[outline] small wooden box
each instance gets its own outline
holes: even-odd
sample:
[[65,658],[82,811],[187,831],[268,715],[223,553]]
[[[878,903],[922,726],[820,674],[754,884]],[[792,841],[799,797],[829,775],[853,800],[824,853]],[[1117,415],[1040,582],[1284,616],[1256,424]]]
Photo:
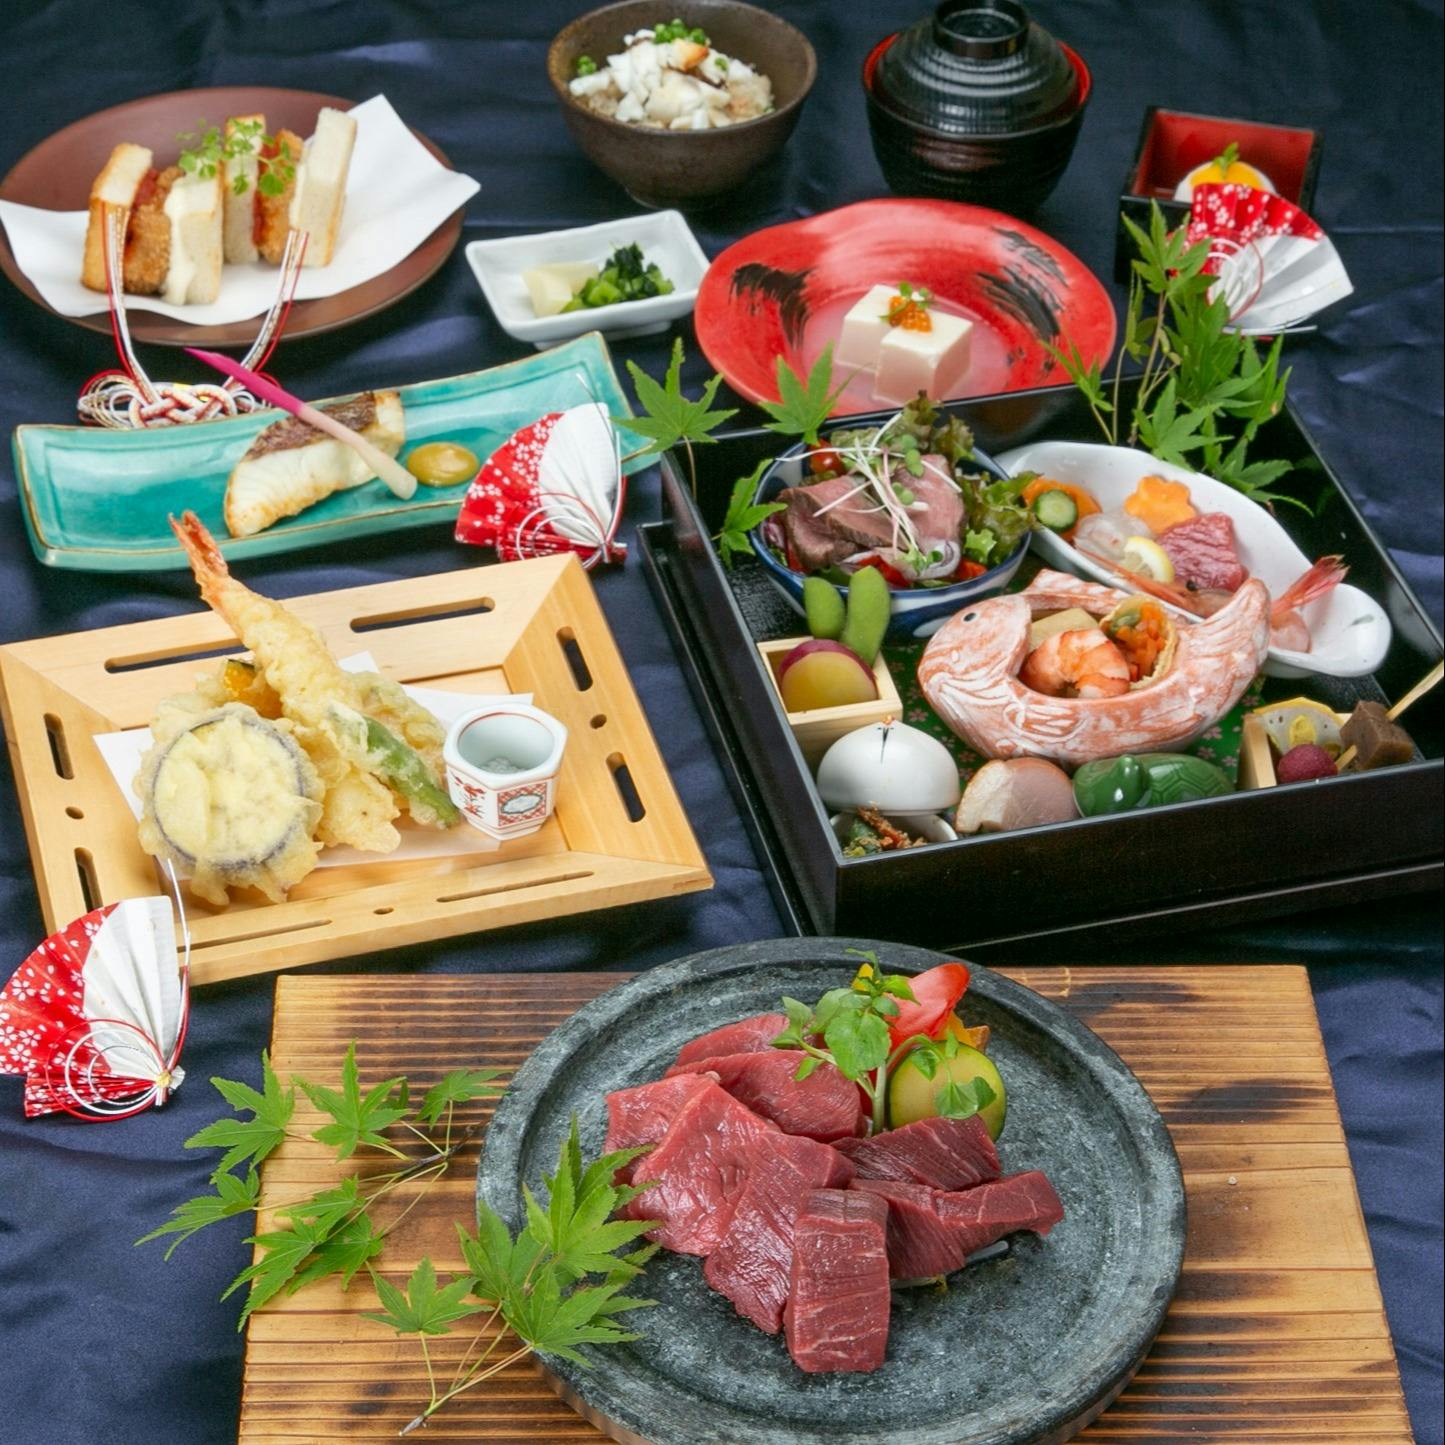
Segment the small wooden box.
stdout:
[[[831,744],[845,734],[870,724],[902,716],[902,703],[881,652],[872,668],[879,695],[874,701],[784,714],[810,769],[814,769]],[[798,644],[810,640],[806,637],[793,637],[759,643],[758,648],[776,689],[778,665]]]
[[1147,233],[1152,202],[1158,203],[1170,230],[1189,219],[1190,205],[1172,199],[1176,186],[1190,172],[1219,155],[1232,140],[1240,146],[1240,159],[1257,167],[1267,175],[1284,198],[1311,212],[1323,140],[1317,130],[1180,112],[1151,106],[1146,111],[1132,165],[1121,187],[1114,270],[1116,282],[1127,282],[1137,250],[1122,221],[1125,216]]

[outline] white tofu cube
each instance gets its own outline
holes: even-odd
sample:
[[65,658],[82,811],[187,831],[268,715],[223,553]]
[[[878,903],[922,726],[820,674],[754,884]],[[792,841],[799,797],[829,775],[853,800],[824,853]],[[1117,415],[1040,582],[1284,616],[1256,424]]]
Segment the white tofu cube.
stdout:
[[950,396],[966,371],[969,358],[972,323],[964,318],[930,309],[931,330],[925,331],[910,330],[903,327],[885,327],[887,333],[879,346],[874,393],[879,399],[899,404],[905,403],[922,390],[937,401]]
[[851,370],[862,369],[872,371],[878,364],[880,347],[890,328],[885,318],[896,288],[875,284],[845,315],[834,351],[834,364]]

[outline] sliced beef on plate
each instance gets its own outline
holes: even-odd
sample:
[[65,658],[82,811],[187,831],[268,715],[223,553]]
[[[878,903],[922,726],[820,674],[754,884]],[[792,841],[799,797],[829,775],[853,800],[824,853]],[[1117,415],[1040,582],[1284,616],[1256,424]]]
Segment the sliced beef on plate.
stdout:
[[943,1223],[955,1232],[965,1256],[1010,1234],[1026,1230],[1044,1236],[1065,1217],[1063,1207],[1050,1181],[1039,1171],[1026,1171],[1007,1176],[967,1191],[941,1194],[935,1198],[935,1207]]
[[656,1181],[620,1211],[625,1217],[660,1221],[649,1237],[675,1252],[707,1255],[723,1238],[747,1181],[751,1161],[759,1140],[779,1133],[776,1126],[744,1106],[710,1080],[706,1087],[693,1093],[679,1109],[661,1142],[638,1165],[635,1182]]
[[783,1321],[790,1358],[805,1372],[870,1372],[884,1362],[889,1328],[890,1296],[887,1250],[887,1205],[881,1197],[861,1191],[822,1189],[809,1194],[795,1222],[792,1274]]
[[976,1115],[966,1119],[927,1118],[872,1137],[838,1141],[838,1146],[855,1164],[859,1177],[923,1184],[936,1189],[959,1191],[999,1177],[1001,1170],[997,1153],[982,1120]]
[[894,1181],[856,1179],[851,1188],[885,1198],[889,1208],[888,1241],[890,1272],[894,1279],[926,1279],[960,1269],[972,1255],[1012,1234],[1025,1230],[1044,1235],[1063,1218],[1063,1209],[1055,1191],[1043,1173],[1028,1171],[984,1183],[964,1191],[947,1192]]
[[1238,557],[1233,520],[1227,513],[1205,513],[1162,531],[1157,540],[1174,565],[1176,583],[1198,589],[1220,589],[1233,592],[1243,584],[1249,574]]
[[676,1065],[691,1063],[714,1056],[764,1051],[769,1048],[772,1042],[787,1026],[787,1017],[779,1012],[750,1017],[701,1035],[684,1045],[677,1055]]
[[781,1327],[791,1274],[795,1220],[807,1196],[815,1188],[845,1188],[855,1172],[846,1159],[830,1146],[807,1138],[778,1134],[757,1143],[746,1184],[734,1210],[728,1232],[703,1265],[706,1283],[729,1299],[741,1315],[766,1332],[776,1334]]
[[891,546],[895,530],[885,508],[869,493],[861,477],[849,475],[780,491],[776,499],[788,508],[781,518],[784,531],[805,569],[810,571],[841,560],[860,550]]
[[948,1274],[962,1267],[966,1258],[958,1232],[940,1218],[933,1202],[940,1192],[919,1184],[887,1180],[856,1179],[852,1188],[884,1198],[888,1207],[888,1251],[890,1274],[894,1279],[926,1279]]
[[802,1135],[824,1142],[856,1137],[867,1128],[862,1093],[830,1063],[821,1064],[801,1082],[794,1077],[805,1056],[801,1050],[771,1049],[763,1051],[716,1056],[674,1066],[667,1077],[703,1070],[716,1074],[723,1089],[753,1111],[777,1124],[786,1133]]
[[[629,1148],[654,1145],[662,1140],[682,1106],[709,1083],[716,1083],[716,1075],[696,1073],[661,1080],[608,1094],[606,1102],[609,1122],[604,1149],[607,1153]],[[641,1159],[617,1170],[617,1183],[631,1183]]]
[[922,542],[959,541],[966,513],[960,488],[949,480],[952,474],[947,459],[940,454],[927,454],[922,458],[923,474],[916,477],[903,468],[895,472],[893,480],[913,493],[915,500],[908,508],[914,526]]

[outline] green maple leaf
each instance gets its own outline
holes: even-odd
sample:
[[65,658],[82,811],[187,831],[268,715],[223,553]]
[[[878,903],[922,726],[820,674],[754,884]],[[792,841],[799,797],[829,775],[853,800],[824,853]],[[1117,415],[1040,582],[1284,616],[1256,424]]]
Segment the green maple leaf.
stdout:
[[1212,406],[1199,407],[1182,412],[1178,410],[1176,381],[1172,375],[1162,390],[1153,408],[1139,417],[1139,436],[1145,447],[1161,460],[1177,465],[1189,466],[1185,453],[1206,446],[1212,438],[1201,433],[1201,428],[1214,411]]
[[250,1285],[238,1322],[238,1331],[252,1313],[294,1280],[300,1268],[327,1237],[328,1229],[323,1225],[298,1219],[291,1227],[249,1237],[246,1242],[257,1245],[262,1251],[261,1257],[237,1275],[221,1296],[223,1300],[244,1286]]
[[699,398],[694,401],[684,396],[681,389],[682,341],[677,338],[664,381],[661,385],[629,359],[627,364],[643,415],[612,417],[614,423],[651,440],[639,455],[659,454],[680,443],[709,443],[715,439],[709,434],[737,413],[736,409],[712,410],[713,404],[722,379],[716,372],[705,385]]
[[435,1125],[443,1114],[456,1104],[479,1098],[495,1097],[504,1092],[505,1086],[494,1082],[506,1071],[498,1068],[462,1069],[451,1072],[426,1092],[417,1116],[418,1122],[428,1127]]
[[386,1237],[377,1230],[369,1215],[364,1211],[351,1217],[334,1229],[315,1249],[289,1283],[289,1290],[293,1292],[304,1285],[334,1274],[341,1276],[341,1288],[347,1289],[356,1273],[382,1252]]
[[258,1174],[252,1168],[244,1178],[228,1173],[221,1173],[213,1177],[216,1187],[216,1194],[193,1198],[176,1207],[169,1221],[134,1242],[138,1245],[172,1234],[177,1236],[166,1249],[164,1258],[168,1260],[178,1245],[208,1225],[233,1216],[255,1210],[258,1206],[260,1183]]
[[827,420],[848,382],[846,377],[834,387],[832,376],[833,344],[826,345],[804,381],[779,354],[776,360],[776,377],[779,394],[779,402],[760,400],[757,405],[774,419],[766,424],[767,428],[784,435],[797,435],[810,446],[819,446],[819,429]]
[[652,1306],[655,1301],[622,1295],[623,1281],[577,1287],[564,1294],[556,1278],[546,1272],[531,1291],[518,1298],[504,1302],[503,1316],[516,1334],[533,1349],[557,1355],[584,1366],[587,1362],[573,1347],[580,1344],[616,1344],[639,1338],[614,1322],[616,1316],[627,1311]]
[[185,1141],[185,1148],[221,1148],[226,1151],[212,1175],[213,1182],[245,1160],[255,1167],[283,1141],[294,1107],[295,1087],[283,1092],[278,1077],[272,1069],[266,1052],[261,1055],[263,1078],[263,1093],[239,1082],[213,1077],[210,1082],[235,1110],[253,1113],[251,1120],[223,1119],[204,1127]]
[[331,1115],[334,1122],[313,1131],[312,1138],[335,1147],[337,1160],[348,1158],[361,1144],[396,1152],[379,1132],[406,1115],[405,1080],[399,1077],[385,1080],[372,1088],[363,1096],[360,1090],[354,1040],[349,1046],[343,1062],[341,1092],[300,1080],[296,1080],[316,1108]]
[[748,534],[771,515],[786,510],[786,504],[774,502],[768,503],[754,503],[753,499],[763,470],[771,463],[771,459],[765,457],[753,471],[735,482],[721,528],[715,538],[720,556],[725,566],[730,569],[735,555],[751,555],[753,550]]
[[364,1312],[363,1317],[390,1327],[400,1334],[445,1335],[455,1321],[479,1312],[479,1305],[468,1298],[476,1282],[470,1275],[460,1276],[439,1289],[435,1269],[429,1258],[423,1258],[411,1274],[404,1292],[381,1277],[374,1276],[375,1290],[384,1309],[380,1312]]
[[641,1237],[652,1225],[648,1221],[612,1220],[610,1216],[625,1197],[635,1197],[642,1190],[620,1190],[612,1181],[618,1167],[639,1156],[644,1150],[626,1150],[602,1157],[583,1169],[578,1131],[575,1117],[563,1146],[557,1171],[546,1180],[549,1190],[548,1206],[544,1210],[529,1189],[524,1189],[529,1234],[552,1255],[552,1267],[563,1283],[569,1283],[589,1273],[608,1273],[618,1264],[615,1251]]

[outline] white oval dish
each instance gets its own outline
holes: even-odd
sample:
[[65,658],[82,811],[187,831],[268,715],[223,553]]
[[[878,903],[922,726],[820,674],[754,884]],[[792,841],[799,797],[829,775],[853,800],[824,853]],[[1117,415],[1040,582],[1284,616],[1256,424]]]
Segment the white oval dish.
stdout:
[[[1232,518],[1240,563],[1277,597],[1313,564],[1266,509],[1232,488],[1205,475],[1167,464],[1141,450],[1088,443],[1045,441],[1013,449],[995,459],[1011,473],[1027,470],[1087,489],[1105,511],[1117,510],[1146,474],[1185,483],[1198,512],[1224,512]],[[1329,594],[1300,610],[1311,632],[1312,648],[1307,654],[1271,646],[1264,669],[1271,676],[1297,678],[1316,674],[1351,678],[1373,673],[1386,658],[1392,629],[1381,605],[1357,588],[1342,582]],[[1033,533],[1034,544],[1050,563],[1103,583],[1129,591],[1128,582],[1079,552],[1059,535],[1040,528]]]

